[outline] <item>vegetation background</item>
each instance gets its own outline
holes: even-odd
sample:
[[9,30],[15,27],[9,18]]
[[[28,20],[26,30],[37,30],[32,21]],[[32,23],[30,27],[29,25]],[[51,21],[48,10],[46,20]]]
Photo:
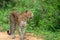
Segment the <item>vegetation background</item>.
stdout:
[[31,10],[33,12],[34,16],[34,18],[32,20],[28,21],[27,28],[27,30],[25,31],[36,34],[37,36],[41,36],[44,37],[44,40],[60,40],[60,0],[0,0],[0,31],[4,31],[9,30],[10,25],[9,22],[9,15],[11,11],[15,9],[16,10],[20,12],[23,12],[25,10]]

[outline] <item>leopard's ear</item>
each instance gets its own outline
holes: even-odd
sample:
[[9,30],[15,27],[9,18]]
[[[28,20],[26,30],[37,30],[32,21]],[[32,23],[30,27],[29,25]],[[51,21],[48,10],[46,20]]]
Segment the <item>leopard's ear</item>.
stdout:
[[25,13],[28,13],[28,10],[26,10]]

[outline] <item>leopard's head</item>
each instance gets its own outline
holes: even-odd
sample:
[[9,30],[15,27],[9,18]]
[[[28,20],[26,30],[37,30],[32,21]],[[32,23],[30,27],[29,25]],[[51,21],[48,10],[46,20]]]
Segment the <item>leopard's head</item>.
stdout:
[[31,19],[32,17],[33,19],[33,15],[34,16],[32,12],[28,10],[26,10],[25,13],[26,13],[26,17]]

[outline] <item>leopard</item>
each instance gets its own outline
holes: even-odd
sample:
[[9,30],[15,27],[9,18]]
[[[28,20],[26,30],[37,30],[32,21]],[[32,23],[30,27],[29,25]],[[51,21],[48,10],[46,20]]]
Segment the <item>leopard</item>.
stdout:
[[10,14],[10,19],[9,17],[10,21],[10,28],[7,32],[8,35],[11,35],[12,39],[15,39],[16,38],[15,33],[16,28],[18,28],[18,31],[20,40],[25,40],[23,39],[27,36],[25,35],[26,33],[26,27],[27,21],[30,21],[27,19],[32,19],[34,15],[33,14],[30,10],[25,10],[25,11],[21,13],[17,11],[12,11]]

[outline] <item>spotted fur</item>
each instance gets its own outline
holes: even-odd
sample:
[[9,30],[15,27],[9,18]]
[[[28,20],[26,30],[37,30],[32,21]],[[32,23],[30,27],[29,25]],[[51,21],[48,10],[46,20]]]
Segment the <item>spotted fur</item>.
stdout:
[[[14,33],[16,29],[16,25],[17,26],[20,37],[21,40],[24,40],[24,36],[26,31],[26,26],[27,20],[32,18],[33,17],[33,13],[31,11],[27,10],[25,11],[26,12],[20,13],[17,11],[15,11],[11,12],[10,17],[10,30],[7,31],[8,34],[12,36],[13,40],[15,37],[15,33]],[[22,29],[22,30],[21,31],[21,29]]]

